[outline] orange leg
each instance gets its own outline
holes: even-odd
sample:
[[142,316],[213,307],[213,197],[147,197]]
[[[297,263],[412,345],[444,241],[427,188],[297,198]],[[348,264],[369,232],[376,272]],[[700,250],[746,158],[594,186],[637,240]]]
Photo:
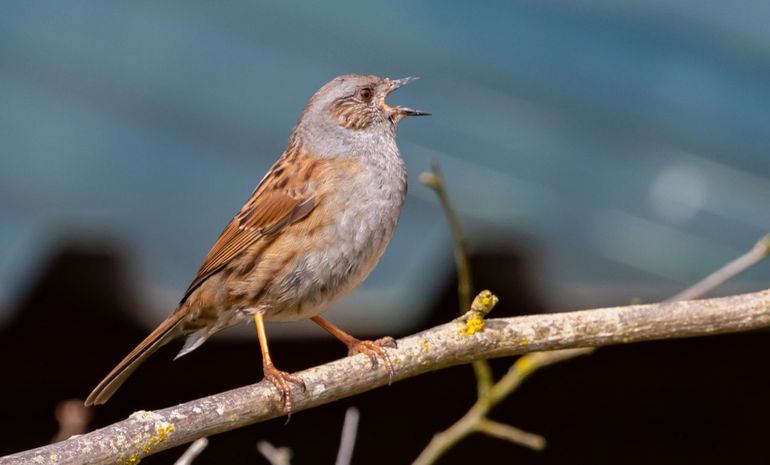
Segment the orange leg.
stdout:
[[262,355],[264,377],[271,382],[279,392],[283,401],[286,412],[290,415],[292,408],[292,403],[290,383],[298,385],[304,391],[306,387],[304,383],[300,378],[283,371],[278,370],[274,365],[270,356],[268,346],[263,315],[255,312],[254,318],[255,322]]
[[379,365],[378,358],[384,361],[389,374],[389,385],[395,373],[391,359],[383,348],[384,347],[396,348],[396,341],[391,337],[384,337],[375,341],[360,340],[345,332],[320,316],[315,316],[310,319],[342,342],[348,347],[348,354],[353,355],[361,353],[368,355],[374,368]]

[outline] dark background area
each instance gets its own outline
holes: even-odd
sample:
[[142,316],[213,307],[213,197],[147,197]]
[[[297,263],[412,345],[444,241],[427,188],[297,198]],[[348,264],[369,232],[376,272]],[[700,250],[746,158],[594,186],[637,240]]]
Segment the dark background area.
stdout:
[[[44,444],[55,434],[54,407],[64,399],[83,398],[126,353],[172,311],[214,239],[282,150],[305,101],[323,84],[338,74],[353,72],[422,79],[394,94],[391,102],[431,111],[434,116],[405,121],[399,129],[398,143],[409,172],[410,191],[396,235],[371,278],[325,316],[358,337],[404,336],[455,317],[456,303],[451,239],[435,195],[416,178],[438,159],[473,251],[477,285],[501,296],[497,317],[661,300],[685,288],[742,253],[770,230],[770,3],[763,0],[704,2],[693,0],[524,0],[477,3],[412,1],[362,2],[143,0],[128,2],[9,0],[0,7],[0,393],[4,400],[0,455]],[[491,438],[474,436],[449,453],[442,463],[465,463],[487,457],[519,463],[724,463],[764,461],[768,335],[759,333],[613,347],[540,372],[494,411],[493,417],[548,437],[548,450],[537,454]],[[469,366],[423,376],[294,416],[287,427],[281,419],[215,437],[197,463],[265,463],[254,448],[259,438],[294,449],[296,463],[333,463],[346,405],[359,406],[362,417],[354,463],[409,463],[436,431],[446,428],[472,404],[476,385]],[[222,333],[191,354],[173,362],[174,345],[150,358],[108,404],[93,410],[92,427],[101,427],[137,411],[163,407],[260,380],[261,362],[253,327],[246,325]],[[283,370],[299,370],[343,356],[345,348],[309,323],[268,326],[274,358]],[[713,296],[768,288],[770,263],[763,262],[718,289]],[[145,463],[173,463],[181,449],[146,459]],[[496,360],[492,364],[501,375],[514,360]]]

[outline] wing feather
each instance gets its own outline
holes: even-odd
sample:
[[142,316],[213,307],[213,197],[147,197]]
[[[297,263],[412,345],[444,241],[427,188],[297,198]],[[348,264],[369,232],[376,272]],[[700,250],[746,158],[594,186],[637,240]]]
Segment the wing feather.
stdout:
[[274,172],[280,172],[278,163],[263,180],[238,214],[229,222],[209,252],[198,272],[186,291],[182,302],[209,277],[218,271],[242,252],[261,239],[273,236],[288,225],[300,220],[309,214],[316,206],[316,197],[311,184],[306,181],[298,186],[288,186],[278,178],[269,176]]

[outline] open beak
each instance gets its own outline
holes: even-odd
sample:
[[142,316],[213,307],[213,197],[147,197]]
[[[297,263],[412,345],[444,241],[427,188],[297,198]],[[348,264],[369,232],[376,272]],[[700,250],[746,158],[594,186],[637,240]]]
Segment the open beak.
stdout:
[[401,106],[393,107],[388,106],[385,102],[384,99],[394,91],[399,88],[412,82],[420,78],[417,77],[407,77],[402,79],[392,80],[388,79],[390,87],[386,94],[383,97],[380,103],[380,106],[391,114],[391,117],[396,119],[396,121],[400,120],[408,116],[426,116],[432,113]]

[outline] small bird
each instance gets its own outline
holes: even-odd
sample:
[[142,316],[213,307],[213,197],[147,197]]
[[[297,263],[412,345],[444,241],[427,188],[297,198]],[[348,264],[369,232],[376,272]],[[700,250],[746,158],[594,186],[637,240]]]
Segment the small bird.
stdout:
[[376,369],[380,358],[385,364],[392,378],[394,369],[384,347],[395,345],[394,339],[387,337],[374,341],[357,340],[319,315],[362,282],[375,266],[390,240],[397,224],[407,191],[407,174],[396,143],[396,128],[404,117],[426,115],[430,113],[399,106],[391,107],[384,101],[389,94],[417,78],[391,79],[368,75],[347,74],[337,77],[322,87],[309,101],[291,133],[286,149],[260,182],[242,208],[227,225],[211,249],[176,310],[119,363],[94,389],[84,403],[88,406],[105,403],[140,364],[160,347],[179,337],[187,338],[177,358],[196,349],[216,332],[241,322],[254,319],[261,349],[264,375],[279,391],[286,412],[291,413],[292,404],[290,383],[305,389],[301,378],[276,368],[270,356],[265,328],[265,321],[292,321],[309,318],[348,346],[349,354],[367,353]]

